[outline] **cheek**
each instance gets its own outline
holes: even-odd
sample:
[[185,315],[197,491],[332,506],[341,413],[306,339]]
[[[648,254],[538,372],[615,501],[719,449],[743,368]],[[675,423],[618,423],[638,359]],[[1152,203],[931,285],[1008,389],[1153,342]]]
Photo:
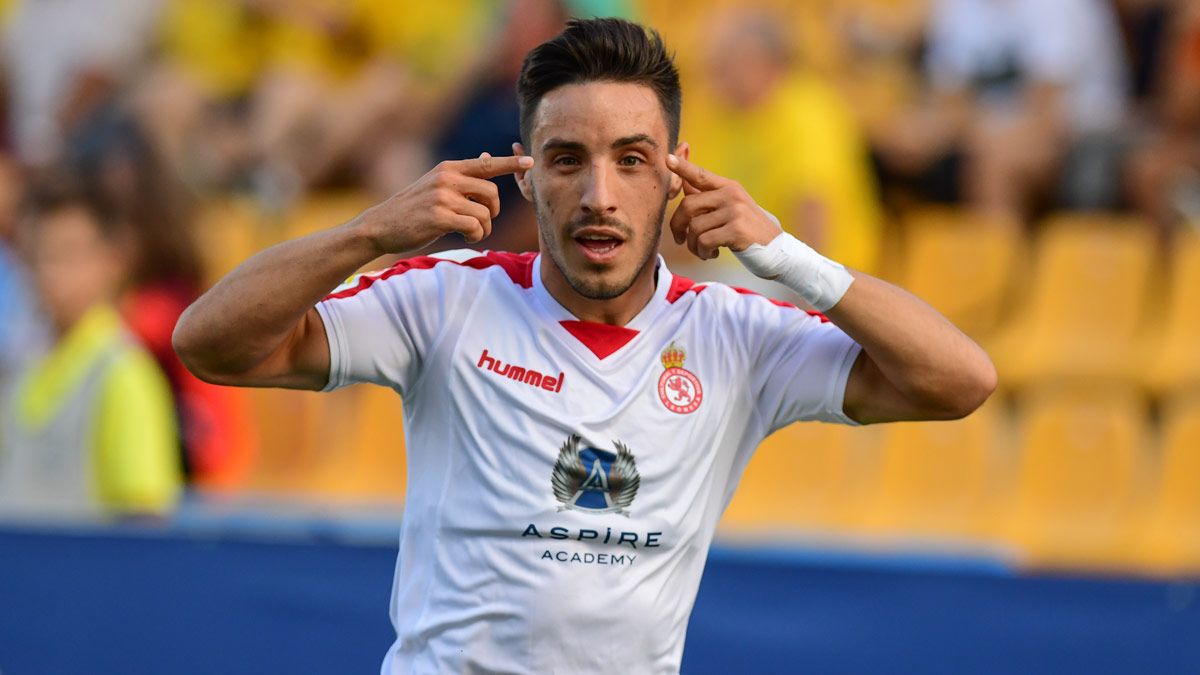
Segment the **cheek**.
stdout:
[[573,175],[563,176],[555,176],[551,175],[536,182],[536,188],[533,192],[535,202],[540,209],[548,213],[572,212],[579,203],[582,192],[579,180],[575,179]]
[[660,213],[667,197],[666,192],[668,185],[658,173],[647,172],[630,177],[626,182],[627,188],[623,197],[622,201],[630,215],[641,219],[653,219]]

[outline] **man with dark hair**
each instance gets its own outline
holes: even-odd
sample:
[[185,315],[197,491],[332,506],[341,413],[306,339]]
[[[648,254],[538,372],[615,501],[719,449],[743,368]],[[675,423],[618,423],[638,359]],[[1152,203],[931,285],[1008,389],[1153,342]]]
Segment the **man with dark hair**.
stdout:
[[[391,610],[398,637],[384,661],[383,672],[677,672],[686,628],[713,531],[755,446],[771,431],[801,419],[853,423],[965,416],[995,388],[995,372],[985,353],[928,306],[893,286],[829,261],[789,235],[734,182],[689,163],[687,143],[677,143],[680,95],[676,71],[658,36],[626,21],[576,21],[528,55],[519,84],[523,137],[514,155],[442,163],[413,185],[342,226],[272,248],[245,262],[187,311],[174,341],[185,362],[202,378],[233,385],[330,389],[361,381],[392,387],[404,398],[410,480]],[[500,207],[489,177],[512,173],[538,213],[540,253],[461,252],[402,260],[384,272],[339,281],[382,253],[418,250],[451,230],[481,240]],[[672,235],[703,260],[728,247],[754,273],[790,286],[829,318],[718,284],[700,284],[672,275],[656,252],[668,200],[686,194],[670,222]]]

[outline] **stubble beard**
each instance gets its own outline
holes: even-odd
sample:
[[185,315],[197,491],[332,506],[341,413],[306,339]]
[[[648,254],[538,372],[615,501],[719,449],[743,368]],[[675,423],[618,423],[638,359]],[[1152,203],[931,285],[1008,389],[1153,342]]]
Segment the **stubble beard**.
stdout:
[[[601,278],[590,278],[580,270],[573,270],[566,263],[563,247],[575,242],[569,237],[560,239],[556,236],[560,228],[554,222],[537,195],[536,190],[531,190],[532,194],[543,252],[548,253],[551,260],[575,292],[589,300],[610,300],[621,296],[629,290],[641,274],[657,257],[657,243],[660,238],[667,205],[666,198],[662,203],[652,228],[648,228],[645,238],[630,237],[623,245],[643,246],[642,258],[626,278],[613,282],[608,282]],[[629,226],[617,220],[600,216],[575,223],[579,226],[591,224],[612,226],[626,232],[632,230]],[[574,228],[561,228],[569,231]]]

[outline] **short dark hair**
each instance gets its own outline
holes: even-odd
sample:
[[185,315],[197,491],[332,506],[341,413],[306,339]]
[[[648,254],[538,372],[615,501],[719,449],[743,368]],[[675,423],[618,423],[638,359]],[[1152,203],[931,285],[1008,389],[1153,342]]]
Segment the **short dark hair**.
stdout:
[[81,209],[91,217],[101,238],[110,241],[120,239],[125,233],[124,224],[111,204],[93,187],[86,184],[77,176],[65,170],[52,170],[34,180],[25,196],[22,211],[30,227],[38,227],[41,220],[47,216],[73,208]]
[[524,60],[517,86],[520,109],[520,130],[522,141],[528,145],[531,141],[533,118],[540,100],[551,91],[565,85],[598,81],[625,82],[645,85],[654,91],[662,107],[672,149],[678,142],[681,111],[681,89],[678,71],[658,32],[620,18],[571,19],[562,33],[531,50]]

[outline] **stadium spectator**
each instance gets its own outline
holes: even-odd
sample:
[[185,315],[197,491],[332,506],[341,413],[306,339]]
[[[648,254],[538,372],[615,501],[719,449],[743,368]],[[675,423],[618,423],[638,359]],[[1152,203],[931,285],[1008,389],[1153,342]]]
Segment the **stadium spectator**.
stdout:
[[1112,207],[1119,194],[1120,133],[1125,115],[1125,67],[1113,6],[1097,0],[1063,0],[1051,4],[1030,0],[936,0],[931,11],[927,39],[928,102],[900,116],[874,136],[884,180],[909,184],[925,197],[945,201],[964,199],[990,215],[1020,219],[1041,202],[1076,208]]
[[253,454],[253,439],[247,412],[248,402],[240,392],[213,386],[196,379],[180,362],[171,345],[171,334],[182,311],[203,292],[201,265],[191,229],[193,207],[190,193],[163,161],[130,115],[112,108],[106,114],[94,116],[81,135],[89,141],[75,144],[69,160],[83,182],[98,193],[127,227],[130,235],[129,283],[119,306],[128,328],[153,355],[170,383],[181,430],[181,461],[189,482],[208,488],[228,488],[240,484],[248,472]]
[[[508,155],[519,136],[516,88],[522,62],[529,50],[558,33],[569,17],[568,8],[557,0],[514,0],[507,8],[502,22],[474,71],[468,74],[440,106],[445,121],[437,125],[437,138],[433,145],[433,160],[444,160],[476,155],[483,150],[497,156]],[[507,250],[524,250],[538,246],[532,207],[521,198],[515,181],[506,175],[495,180],[502,201],[508,206],[495,221],[492,238],[480,247]],[[453,237],[442,245],[457,248],[464,246],[461,238]]]
[[1151,123],[1129,158],[1128,172],[1130,195],[1133,205],[1153,219],[1165,232],[1182,221],[1200,223],[1200,4],[1185,2],[1170,3],[1165,39],[1151,87],[1152,108],[1149,112]]
[[3,405],[3,439],[0,448],[0,511],[32,517],[77,517],[164,514],[170,510],[181,490],[175,422],[168,385],[150,355],[128,334],[112,302],[125,273],[122,235],[118,219],[64,179],[34,190],[27,218],[22,221],[23,236],[28,244],[33,279],[52,330],[54,345],[46,357],[31,364]]
[[261,15],[248,0],[168,0],[155,33],[156,56],[132,87],[131,100],[143,127],[170,166],[190,184],[201,188],[222,187],[238,172],[251,138],[246,122],[253,92],[266,63]]
[[102,4],[89,0],[56,0],[52,2],[20,2],[7,23],[4,41],[11,125],[18,158],[25,164],[38,167],[50,166],[61,157],[66,136],[90,115],[112,99],[135,74],[149,47],[161,0],[111,0]]
[[811,71],[794,68],[791,44],[783,18],[771,12],[735,10],[715,14],[709,34],[704,82],[684,104],[689,112],[682,137],[688,140],[699,162],[724,175],[737,175],[764,208],[776,215],[791,232],[817,249],[857,269],[875,272],[882,224],[866,143],[853,115],[832,84]]

